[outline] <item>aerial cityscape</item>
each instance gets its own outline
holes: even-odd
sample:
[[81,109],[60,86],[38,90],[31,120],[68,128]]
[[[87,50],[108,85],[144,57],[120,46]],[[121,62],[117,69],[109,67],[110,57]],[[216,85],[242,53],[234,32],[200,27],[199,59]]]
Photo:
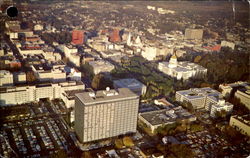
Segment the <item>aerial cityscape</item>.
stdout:
[[9,158],[132,158],[250,158],[250,39],[249,15],[250,1],[124,1],[37,0],[0,0],[0,158]]

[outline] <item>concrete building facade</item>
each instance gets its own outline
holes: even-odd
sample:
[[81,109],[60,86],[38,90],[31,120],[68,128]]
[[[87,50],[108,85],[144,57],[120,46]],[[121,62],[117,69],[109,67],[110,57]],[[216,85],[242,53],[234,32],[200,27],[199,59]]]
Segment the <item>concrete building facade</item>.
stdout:
[[201,29],[186,29],[185,32],[185,38],[188,39],[192,39],[190,40],[196,39],[201,40],[203,36],[203,30]]
[[216,117],[216,113],[222,111],[220,110],[224,110],[229,114],[231,113],[233,109],[233,105],[230,103],[225,101],[222,97],[221,93],[215,90],[208,87],[204,87],[206,88],[194,88],[187,90],[177,91],[175,96],[176,100],[177,101],[182,102],[186,102],[184,101],[191,103],[193,108],[196,109],[204,109],[209,112],[211,117]]
[[250,136],[250,116],[249,114],[247,115],[239,116],[237,115],[231,116],[229,124],[233,127],[237,129],[236,130],[240,131],[242,134]]
[[146,85],[143,84],[137,80],[133,78],[128,78],[124,79],[116,80],[113,82],[114,88],[128,88],[135,93],[140,96],[141,95],[145,94],[146,93],[146,89],[147,89]]
[[4,70],[0,70],[0,86],[6,86],[13,85],[13,74],[11,72]]
[[33,85],[16,86],[8,87],[1,87],[0,90],[0,105],[3,106],[13,105],[26,103],[35,101],[39,101],[39,99],[46,98],[53,99],[57,98],[61,98],[62,93],[67,90],[71,90],[82,89],[82,91],[85,87],[85,85],[81,82],[70,81],[70,82],[53,83],[49,83]]
[[127,88],[121,88],[117,90],[109,90],[107,87],[107,90],[94,92],[90,92],[80,93],[76,94],[75,105],[75,130],[77,135],[79,139],[83,143],[117,136],[129,133],[135,133],[136,131],[138,110],[139,104],[139,96],[135,94]]
[[108,72],[112,71],[115,67],[114,65],[107,61],[103,60],[99,60],[95,61],[90,61],[89,64],[90,65],[93,67],[94,74],[97,74],[103,72]]

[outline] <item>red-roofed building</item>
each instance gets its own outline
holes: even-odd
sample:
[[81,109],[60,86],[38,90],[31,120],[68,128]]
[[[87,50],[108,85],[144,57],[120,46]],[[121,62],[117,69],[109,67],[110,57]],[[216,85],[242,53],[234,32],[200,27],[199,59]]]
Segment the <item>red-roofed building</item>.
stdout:
[[119,30],[118,29],[115,29],[111,32],[110,36],[110,40],[109,38],[110,42],[115,42],[113,43],[117,42],[121,42],[121,38],[119,32]]
[[219,45],[209,46],[203,47],[211,51],[220,51],[221,47],[221,45],[217,44]]
[[80,30],[73,30],[72,35],[72,43],[78,45],[79,44],[83,44],[84,42],[84,31]]

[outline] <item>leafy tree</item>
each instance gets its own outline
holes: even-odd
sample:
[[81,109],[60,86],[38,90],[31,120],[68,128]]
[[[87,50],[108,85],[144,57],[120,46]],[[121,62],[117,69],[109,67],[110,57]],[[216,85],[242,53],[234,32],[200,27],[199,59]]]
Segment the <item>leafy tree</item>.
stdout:
[[223,128],[222,133],[223,131],[223,136],[226,137],[227,141],[228,139],[229,141],[232,145],[237,145],[243,142],[247,139],[248,139],[247,136],[242,135],[241,133],[232,127],[228,125],[227,125]]
[[91,153],[87,151],[85,152],[83,152],[81,158],[92,158]]
[[94,74],[93,67],[87,63],[86,64],[82,64],[80,68],[80,71],[84,73],[84,76],[90,78],[92,80],[94,76]]
[[33,82],[37,80],[33,71],[30,71],[26,72],[27,83],[28,82]]
[[176,157],[181,158],[193,158],[195,156],[193,152],[192,151],[192,150],[188,145],[184,144],[173,144],[169,146],[169,149]]
[[115,146],[118,150],[119,149],[123,148],[123,143],[122,139],[115,139]]
[[204,129],[202,125],[196,124],[191,124],[190,126],[190,130],[194,132],[201,131]]
[[67,155],[65,151],[63,150],[59,150],[55,152],[55,153],[49,156],[52,158],[67,158]]
[[127,137],[127,136],[123,138],[123,143],[126,147],[130,147],[134,146],[133,140],[129,137]]
[[201,55],[200,57],[199,55],[195,57],[194,60],[195,63],[199,63],[200,59],[201,61]]
[[109,87],[112,88],[113,86],[113,84],[111,80],[106,78],[105,77],[103,74],[99,74],[95,75],[93,79],[91,84],[92,88],[93,88],[97,90],[103,90],[107,88],[105,87]]

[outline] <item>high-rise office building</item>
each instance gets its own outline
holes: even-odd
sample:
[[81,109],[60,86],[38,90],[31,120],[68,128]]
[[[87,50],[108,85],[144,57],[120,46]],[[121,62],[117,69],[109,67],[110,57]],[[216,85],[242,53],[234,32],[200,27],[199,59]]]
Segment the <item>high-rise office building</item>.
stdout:
[[73,30],[72,35],[72,43],[77,45],[78,44],[83,44],[84,42],[84,31],[80,30]]
[[110,42],[115,42],[113,43],[117,42],[121,42],[120,31],[118,29],[114,29],[110,35]]
[[116,90],[110,90],[108,87],[106,90],[102,90],[94,92],[88,92],[80,93],[76,94],[75,101],[75,130],[78,137],[80,141],[84,143],[93,141],[112,137],[122,135],[128,133],[135,133],[136,131],[138,110],[139,104],[139,96],[134,93],[126,88],[120,88]]

